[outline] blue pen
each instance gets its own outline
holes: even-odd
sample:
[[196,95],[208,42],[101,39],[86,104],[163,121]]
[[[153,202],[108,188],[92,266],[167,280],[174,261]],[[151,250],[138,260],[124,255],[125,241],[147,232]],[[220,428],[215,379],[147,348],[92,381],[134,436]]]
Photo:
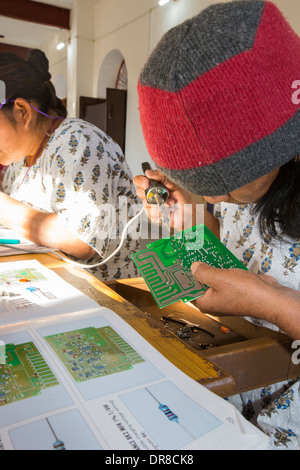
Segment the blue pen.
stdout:
[[19,244],[20,242],[20,240],[14,239],[0,239],[0,244]]

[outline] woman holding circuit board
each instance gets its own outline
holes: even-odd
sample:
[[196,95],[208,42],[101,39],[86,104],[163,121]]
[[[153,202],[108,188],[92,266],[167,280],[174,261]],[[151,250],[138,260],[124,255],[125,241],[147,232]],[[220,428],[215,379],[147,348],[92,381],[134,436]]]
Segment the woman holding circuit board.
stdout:
[[135,239],[128,235],[124,247],[110,261],[104,262],[118,248],[120,240],[120,226],[114,218],[120,215],[120,211],[125,212],[126,217],[130,206],[138,202],[129,169],[118,145],[100,129],[84,121],[67,117],[66,109],[56,96],[48,69],[48,60],[42,51],[33,50],[26,61],[13,54],[0,52],[0,77],[6,88],[6,99],[0,103],[0,164],[8,167],[4,175],[0,195],[0,222],[34,243],[62,251],[78,259],[86,261],[86,267],[93,266],[99,258],[105,260],[98,269],[92,272],[101,280],[134,277],[137,272],[129,255],[139,247],[138,228]]
[[[283,331],[295,339],[300,338],[300,110],[293,97],[295,80],[300,78],[300,40],[273,3],[257,0],[245,0],[212,5],[197,16],[168,31],[151,55],[141,74],[138,86],[141,124],[149,153],[158,168],[135,178],[137,193],[153,220],[160,216],[146,203],[145,194],[150,178],[164,184],[169,191],[169,201],[171,226],[178,230],[193,225],[197,206],[192,194],[201,195],[209,203],[214,204],[214,215],[205,212],[205,223],[250,271],[234,269],[218,269],[202,263],[194,263],[191,268],[197,280],[211,287],[196,303],[202,311],[218,314],[243,315],[256,324]],[[252,419],[270,436],[273,448],[300,449],[300,383],[298,379],[293,383],[283,383],[229,398],[242,411],[250,411]]]

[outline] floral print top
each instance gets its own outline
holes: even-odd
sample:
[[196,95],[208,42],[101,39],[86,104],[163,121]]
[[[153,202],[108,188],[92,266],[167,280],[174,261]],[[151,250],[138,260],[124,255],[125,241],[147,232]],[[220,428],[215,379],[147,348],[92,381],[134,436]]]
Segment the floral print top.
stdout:
[[[57,213],[60,221],[71,233],[94,248],[98,255],[87,261],[87,266],[105,259],[118,247],[123,228],[129,219],[136,214],[139,203],[135,193],[131,172],[118,145],[102,131],[93,125],[82,120],[66,118],[53,133],[41,156],[33,166],[28,169],[24,164],[24,160],[9,166],[5,173],[3,183],[3,191],[16,199],[39,209],[52,213]],[[139,249],[139,225],[138,220],[125,239],[121,251],[103,265],[92,270],[94,275],[103,280],[133,277],[138,274],[130,257],[131,253]]]
[[[257,273],[263,273],[273,276],[281,284],[300,291],[300,240],[286,239],[280,242],[272,239],[271,234],[267,234],[265,238],[261,237],[257,223],[257,217],[251,213],[251,205],[238,205],[222,203],[215,206],[215,215],[219,219],[221,231],[220,232],[221,240],[245,265],[251,271]],[[229,397],[228,400],[248,419],[270,437],[270,449],[279,449],[300,450],[300,380],[296,379],[277,383]],[[247,320],[259,325],[278,331],[278,327],[268,322],[246,317]],[[294,351],[291,349],[291,358]]]
[[[263,273],[274,277],[280,284],[294,289],[300,291],[300,240],[285,239],[284,241],[273,240],[271,234],[267,234],[265,238],[261,238],[257,222],[258,216],[251,214],[252,205],[238,205],[226,203],[222,203],[215,206],[215,215],[218,219],[220,224],[220,238],[224,245],[239,259],[240,259],[249,270],[256,273]],[[265,321],[246,318],[257,324],[268,327],[274,330],[279,330],[276,326]]]

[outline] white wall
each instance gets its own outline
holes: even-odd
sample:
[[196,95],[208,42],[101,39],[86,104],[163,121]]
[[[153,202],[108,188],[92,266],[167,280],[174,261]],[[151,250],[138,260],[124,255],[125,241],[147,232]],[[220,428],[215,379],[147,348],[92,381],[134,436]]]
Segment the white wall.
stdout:
[[[59,51],[55,48],[58,43],[68,41],[69,36],[69,32],[65,31],[58,31],[54,36],[43,48],[46,55],[49,60],[50,66],[50,72],[52,76],[52,81],[54,85],[58,82],[63,82],[62,81],[62,76],[65,81],[66,85],[68,80],[67,47]],[[61,89],[58,83],[58,87],[57,91],[60,98],[67,98],[67,91],[63,97],[61,94]]]
[[[166,6],[158,7],[158,0],[97,0],[75,0],[73,13],[72,38],[73,50],[69,47],[68,57],[60,58],[56,54],[51,54],[51,62],[54,78],[61,73],[66,73],[66,61],[73,63],[68,65],[68,99],[72,100],[68,109],[74,115],[78,114],[78,106],[76,100],[80,94],[88,94],[94,97],[98,96],[99,85],[98,80],[102,64],[108,54],[115,50],[119,51],[125,60],[128,72],[128,99],[126,145],[125,155],[134,175],[141,173],[141,163],[149,158],[140,127],[138,108],[137,83],[140,72],[150,53],[165,32],[172,27],[197,14],[203,9],[212,4],[223,2],[227,0],[171,0]],[[295,30],[300,36],[300,0],[274,0]]]
[[[95,34],[94,29],[94,12],[95,0],[74,0],[71,15],[71,31],[59,31],[47,45],[43,48],[49,60],[53,84],[56,84],[58,79],[64,77],[67,83],[67,89],[68,111],[70,116],[79,116],[79,96],[93,96],[94,78],[93,74],[94,68],[94,38]],[[68,42],[68,45],[63,49],[59,51],[55,48],[59,42]]]

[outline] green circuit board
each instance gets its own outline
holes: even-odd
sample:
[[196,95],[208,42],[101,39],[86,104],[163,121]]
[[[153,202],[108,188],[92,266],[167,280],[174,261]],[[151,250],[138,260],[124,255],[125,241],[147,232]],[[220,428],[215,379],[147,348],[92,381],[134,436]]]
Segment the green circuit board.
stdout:
[[0,364],[0,407],[6,405],[28,398],[31,398],[41,394],[47,388],[59,385],[59,382],[41,354],[32,341],[24,344],[6,344],[6,364]]
[[201,261],[218,268],[238,268],[247,270],[243,263],[234,256],[221,242],[203,223],[194,227],[185,230],[171,237],[155,241],[147,245],[147,248],[131,255],[141,275],[147,284],[155,300],[160,308],[167,306],[180,300],[186,302],[193,300],[204,294],[208,287],[197,281],[190,270],[191,265],[195,261]]

